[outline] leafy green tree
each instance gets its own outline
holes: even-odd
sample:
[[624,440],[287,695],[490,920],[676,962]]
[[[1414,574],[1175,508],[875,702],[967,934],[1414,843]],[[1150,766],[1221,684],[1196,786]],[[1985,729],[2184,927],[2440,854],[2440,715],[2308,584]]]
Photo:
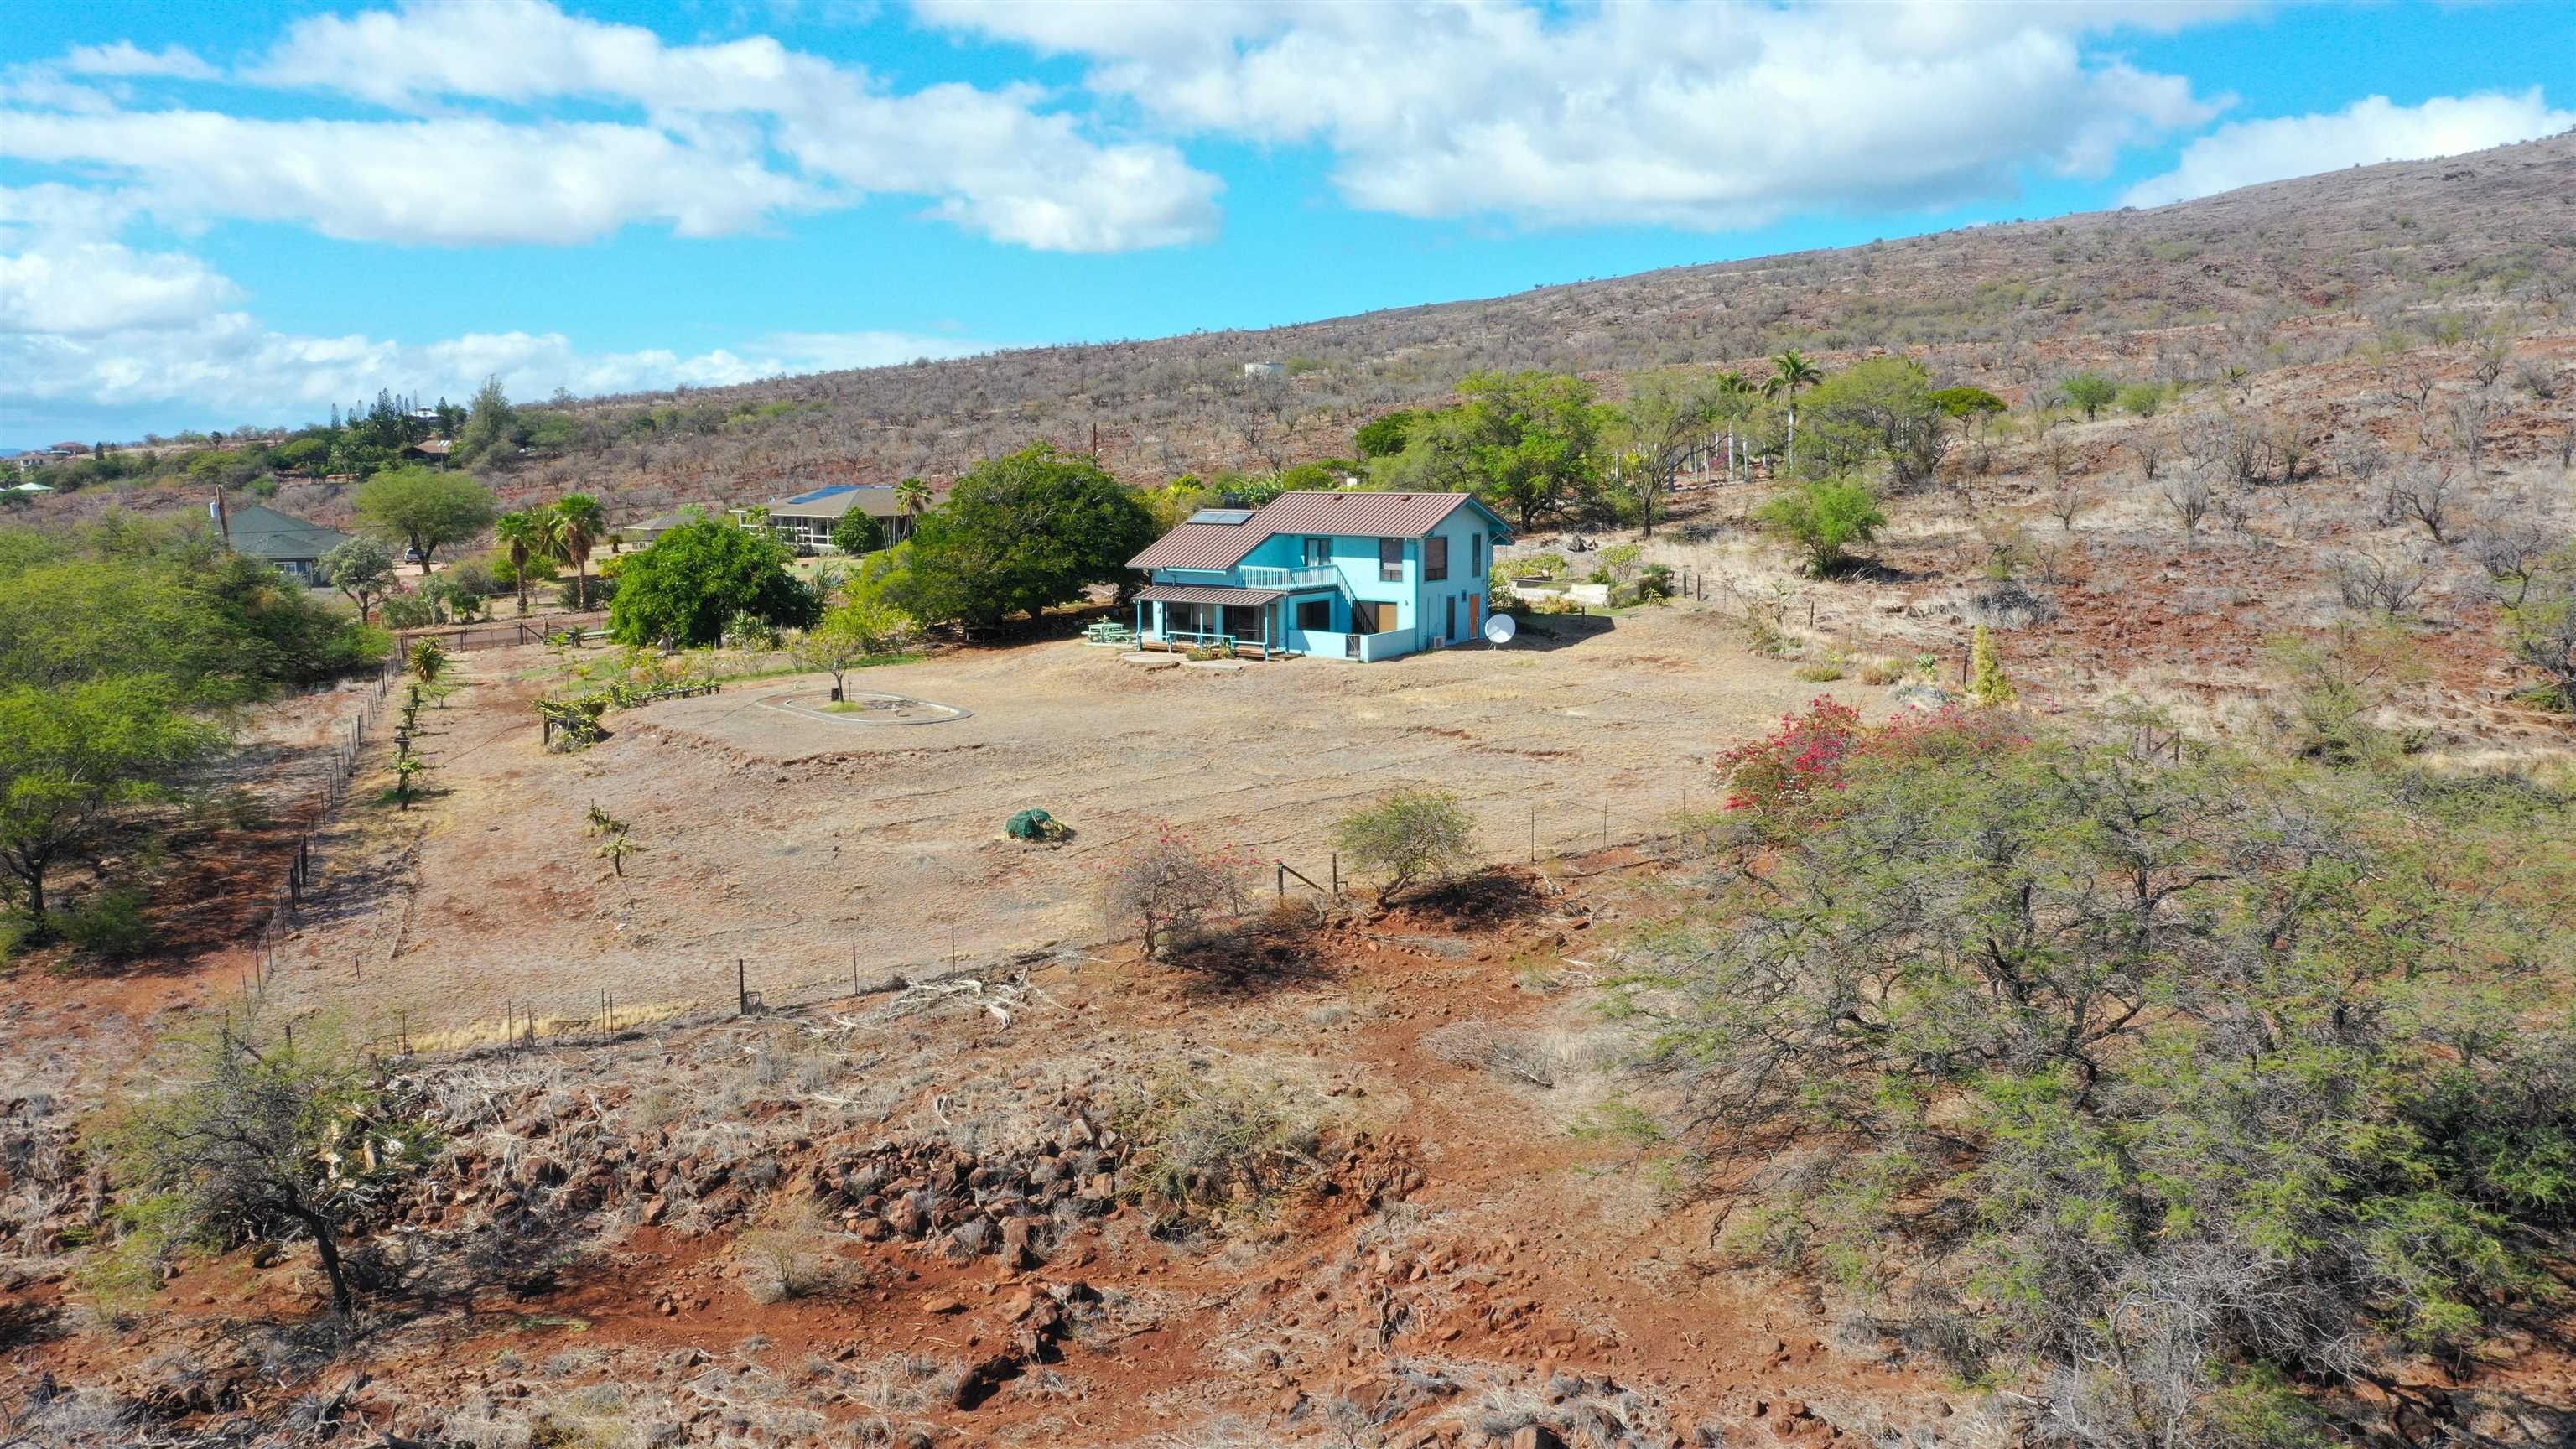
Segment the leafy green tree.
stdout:
[[359,608],[361,623],[372,623],[374,606],[396,587],[395,565],[389,546],[380,539],[358,535],[329,550],[316,563],[322,581],[352,600]]
[[160,673],[200,704],[241,704],[283,687],[315,680],[382,653],[383,640],[256,558],[232,552],[205,525],[150,521],[113,511],[92,526],[65,531],[0,530],[0,684],[59,685],[124,673]]
[[2087,370],[2071,375],[2061,383],[2060,390],[2070,404],[2082,410],[2087,421],[2094,419],[2102,407],[2109,406],[2119,394],[2119,384],[2113,379],[2101,373]]
[[1949,419],[1923,365],[1903,356],[1865,359],[1817,384],[1807,402],[1812,468],[1828,474],[1856,471],[1874,457],[1886,460],[1893,489],[1905,493],[1931,481],[1951,442]]
[[1091,585],[1124,583],[1132,577],[1125,564],[1155,538],[1150,514],[1138,496],[1085,456],[1063,456],[1042,442],[1014,454],[986,460],[960,478],[944,506],[923,516],[904,552],[904,575],[891,600],[918,619],[991,624],[1017,612],[1034,616],[1045,608],[1079,599]]
[[2576,543],[2562,548],[2527,580],[2519,603],[2506,611],[2507,643],[2514,657],[2543,676],[2542,695],[2561,710],[2576,711]]
[[698,516],[668,531],[647,548],[625,557],[617,570],[618,589],[610,605],[611,636],[625,644],[713,645],[720,642],[727,621],[738,613],[751,615],[775,627],[807,627],[815,622],[820,610],[813,592],[790,572],[791,554],[772,534]]
[[2004,399],[1984,388],[1971,385],[1958,385],[1936,390],[1931,394],[1932,401],[1948,416],[1963,422],[1976,417],[1999,415],[2008,411],[2008,405]]
[[1777,497],[1756,511],[1755,520],[1768,531],[1806,553],[1808,571],[1822,577],[1847,567],[1849,546],[1873,541],[1887,521],[1874,493],[1860,481],[1844,477],[1810,480]]
[[793,646],[793,653],[801,667],[831,673],[834,698],[841,698],[846,688],[846,674],[865,659],[899,653],[913,639],[917,626],[908,615],[876,599],[851,599],[827,611]]
[[490,490],[469,476],[410,465],[380,472],[360,486],[355,499],[360,520],[372,533],[418,552],[425,568],[439,547],[472,539],[493,523],[496,508]]
[[1388,878],[1380,899],[1392,900],[1417,881],[1445,882],[1473,868],[1474,818],[1454,794],[1429,789],[1399,789],[1341,818],[1333,826],[1329,835],[1337,849],[1349,853],[1362,869],[1385,873]]
[[832,544],[844,554],[854,556],[877,551],[887,547],[886,530],[875,517],[854,506],[833,528],[831,538]]
[[441,1144],[418,1103],[367,1065],[363,1058],[308,1025],[302,1037],[257,1017],[229,1018],[213,1039],[186,1042],[177,1055],[175,1081],[165,1092],[134,1104],[96,1143],[111,1169],[128,1217],[167,1237],[219,1244],[310,1238],[340,1320],[355,1318],[358,1293],[340,1247],[347,1234],[383,1209],[396,1191],[433,1161]]
[[519,429],[518,416],[497,376],[488,377],[477,391],[464,424],[457,432],[451,458],[459,467],[487,461],[516,447]]
[[282,471],[308,472],[328,460],[330,445],[327,439],[314,435],[309,434],[289,439],[272,451],[273,463]]
[[1365,465],[1355,460],[1328,458],[1296,464],[1280,470],[1273,481],[1275,485],[1274,498],[1278,492],[1297,491],[1330,491],[1342,488],[1345,476],[1365,476]]
[[1773,371],[1761,384],[1765,396],[1781,399],[1786,411],[1787,433],[1783,461],[1784,468],[1794,467],[1797,429],[1797,396],[1800,391],[1820,385],[1825,376],[1821,369],[1795,350],[1786,350],[1772,359]]
[[1714,375],[1690,370],[1668,370],[1645,375],[1634,384],[1628,402],[1616,411],[1610,434],[1613,447],[1620,451],[1625,482],[1639,504],[1645,536],[1652,537],[1657,503],[1691,455],[1706,443],[1724,411],[1727,393]]
[[1392,456],[1403,451],[1408,442],[1411,429],[1424,415],[1420,410],[1405,409],[1383,414],[1360,426],[1354,436],[1355,446],[1363,460]]
[[66,856],[99,840],[130,806],[167,798],[170,783],[180,770],[214,752],[225,740],[221,729],[188,713],[183,692],[162,675],[114,675],[54,688],[19,686],[0,690],[0,870],[5,870],[24,914],[39,933],[48,930],[47,877]]
[[2165,389],[2157,384],[2141,383],[2120,388],[2117,395],[2117,403],[2124,411],[2141,418],[2153,418],[2161,409],[2165,396]]
[[1560,517],[1591,501],[1597,489],[1600,416],[1594,388],[1580,377],[1558,374],[1477,372],[1461,383],[1462,405],[1418,418],[1410,427],[1403,451],[1376,459],[1371,474],[1379,487],[1409,490],[1470,492],[1515,520],[1526,533],[1542,518]]

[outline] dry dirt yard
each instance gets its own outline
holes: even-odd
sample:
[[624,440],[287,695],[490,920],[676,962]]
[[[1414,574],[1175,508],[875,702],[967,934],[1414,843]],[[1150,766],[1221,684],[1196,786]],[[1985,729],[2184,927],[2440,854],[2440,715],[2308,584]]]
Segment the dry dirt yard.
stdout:
[[[660,702],[607,717],[613,738],[577,755],[543,751],[529,705],[549,658],[535,648],[465,656],[466,689],[424,717],[429,794],[411,811],[360,804],[345,813],[319,873],[327,884],[304,930],[281,950],[273,985],[294,1005],[353,1013],[370,1030],[454,1031],[526,1013],[586,1019],[611,996],[621,1012],[730,995],[739,958],[753,988],[783,999],[790,988],[950,965],[950,928],[966,965],[1101,939],[1090,886],[1121,844],[1166,822],[1205,841],[1230,841],[1328,883],[1332,819],[1392,786],[1437,785],[1471,802],[1495,860],[1600,846],[1652,834],[1682,808],[1716,803],[1708,758],[1824,692],[1884,714],[1887,690],[1800,682],[1788,664],[1754,657],[1711,603],[1552,623],[1559,633],[1498,650],[1475,646],[1371,667],[1300,659],[1234,669],[1144,668],[1072,641],[962,652],[852,674],[850,686],[967,711],[939,722],[873,723],[874,711],[822,714],[823,676],[738,683],[711,697]],[[627,823],[637,850],[614,875],[583,832],[592,805]],[[1003,822],[1030,805],[1046,808],[1076,832],[1067,844],[1036,847],[1005,838]]]

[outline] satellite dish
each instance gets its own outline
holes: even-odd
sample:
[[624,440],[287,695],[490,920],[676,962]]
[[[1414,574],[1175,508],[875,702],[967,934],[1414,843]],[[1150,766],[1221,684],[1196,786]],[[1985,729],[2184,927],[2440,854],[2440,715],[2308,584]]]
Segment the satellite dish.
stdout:
[[1488,642],[1497,646],[1509,643],[1515,637],[1517,628],[1515,619],[1510,615],[1497,613],[1488,618],[1482,632]]

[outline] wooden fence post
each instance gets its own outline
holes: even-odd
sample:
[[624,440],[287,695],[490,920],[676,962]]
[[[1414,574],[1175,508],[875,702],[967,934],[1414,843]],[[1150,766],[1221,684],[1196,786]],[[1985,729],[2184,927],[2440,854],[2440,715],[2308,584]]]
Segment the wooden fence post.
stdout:
[[738,1015],[748,1015],[748,1000],[746,970],[746,964],[743,958],[737,958],[737,979]]

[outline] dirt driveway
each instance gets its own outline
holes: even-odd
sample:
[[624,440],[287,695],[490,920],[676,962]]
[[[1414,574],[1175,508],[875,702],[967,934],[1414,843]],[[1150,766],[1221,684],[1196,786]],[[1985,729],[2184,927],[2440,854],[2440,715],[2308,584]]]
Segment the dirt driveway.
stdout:
[[[1496,650],[1475,647],[1372,666],[1299,659],[1223,670],[1141,667],[1072,642],[963,653],[852,674],[851,689],[946,707],[824,713],[822,678],[759,681],[609,716],[614,738],[576,756],[541,752],[519,673],[543,657],[537,650],[468,655],[470,686],[431,720],[429,781],[444,792],[415,809],[356,821],[322,875],[333,882],[279,981],[298,1001],[421,1026],[497,1017],[509,1010],[587,1015],[606,992],[636,1004],[730,993],[737,958],[756,987],[946,963],[952,945],[968,961],[1098,938],[1091,883],[1121,843],[1163,821],[1328,879],[1327,826],[1351,805],[1397,785],[1432,785],[1459,793],[1479,814],[1485,851],[1501,859],[1593,847],[1646,834],[1685,804],[1714,800],[1705,759],[1821,692],[1883,710],[1884,690],[1798,682],[1788,665],[1752,657],[1717,615],[1672,608],[1568,626],[1568,636]],[[614,877],[582,832],[591,805],[627,823],[638,850]],[[1068,845],[1035,848],[1003,837],[1004,820],[1027,806],[1045,807],[1077,832]]]

